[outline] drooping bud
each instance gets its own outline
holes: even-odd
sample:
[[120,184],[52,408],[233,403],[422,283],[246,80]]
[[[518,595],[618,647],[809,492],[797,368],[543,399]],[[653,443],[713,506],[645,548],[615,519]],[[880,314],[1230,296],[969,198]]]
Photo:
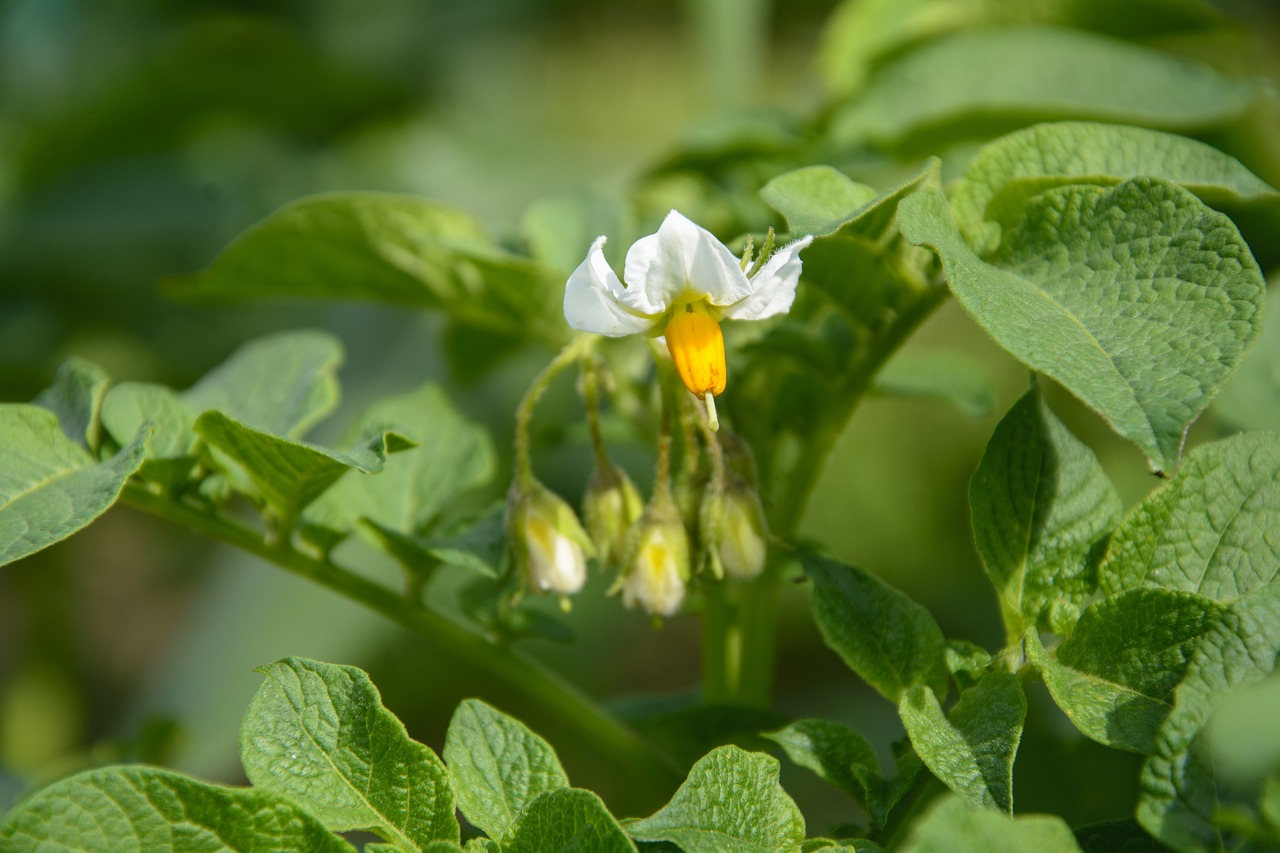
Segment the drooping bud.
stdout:
[[572,509],[563,499],[535,481],[511,497],[508,524],[517,559],[530,585],[538,591],[556,593],[562,596],[572,595],[581,589],[586,579],[586,557],[595,554],[591,541]]
[[619,566],[625,558],[629,531],[643,513],[644,505],[639,493],[625,472],[610,463],[607,467],[597,467],[589,480],[583,503],[583,514],[590,537],[602,562]]
[[668,506],[665,510],[651,506],[634,536],[628,573],[622,583],[623,602],[629,609],[638,605],[654,616],[669,617],[677,612],[683,600],[689,575],[689,548],[688,535],[674,507]]
[[757,577],[764,569],[767,552],[764,515],[758,498],[753,491],[746,488],[733,488],[728,491],[719,503],[717,554],[725,572],[731,579],[743,581]]

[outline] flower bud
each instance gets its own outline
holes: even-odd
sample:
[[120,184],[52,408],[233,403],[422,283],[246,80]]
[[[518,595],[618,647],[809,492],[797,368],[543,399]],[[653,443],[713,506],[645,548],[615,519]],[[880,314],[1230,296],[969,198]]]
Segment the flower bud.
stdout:
[[541,592],[552,592],[565,596],[578,592],[586,582],[586,557],[593,552],[591,542],[570,506],[563,500],[540,484],[536,483],[511,498],[510,530],[517,557],[531,586]]
[[643,513],[643,501],[629,477],[619,468],[610,464],[607,468],[597,468],[589,480],[583,504],[583,514],[590,537],[602,562],[619,566],[625,558],[628,534],[632,526]]
[[717,554],[726,574],[732,579],[742,581],[753,579],[763,571],[767,549],[763,511],[754,492],[743,489],[734,489],[729,491],[719,503]]
[[686,529],[672,507],[670,513],[652,513],[642,522],[634,541],[629,570],[622,587],[623,603],[630,608],[638,604],[647,612],[656,616],[669,617],[677,612],[684,598],[686,582],[689,576],[689,544]]

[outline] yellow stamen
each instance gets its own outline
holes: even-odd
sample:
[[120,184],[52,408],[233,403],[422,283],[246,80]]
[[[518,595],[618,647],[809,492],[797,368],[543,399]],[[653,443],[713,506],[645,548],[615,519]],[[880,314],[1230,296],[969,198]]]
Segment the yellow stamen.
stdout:
[[717,322],[701,303],[680,305],[667,324],[665,334],[669,350],[680,378],[691,393],[713,405],[708,394],[713,397],[723,392],[726,382],[726,369],[723,336]]

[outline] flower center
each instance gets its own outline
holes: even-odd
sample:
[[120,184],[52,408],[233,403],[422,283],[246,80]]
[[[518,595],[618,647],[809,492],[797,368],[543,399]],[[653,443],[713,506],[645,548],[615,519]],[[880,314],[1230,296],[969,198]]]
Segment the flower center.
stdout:
[[702,303],[687,303],[677,306],[664,331],[670,353],[678,373],[688,390],[700,399],[706,399],[708,393],[715,397],[724,391],[726,383],[726,368],[723,336],[718,324]]

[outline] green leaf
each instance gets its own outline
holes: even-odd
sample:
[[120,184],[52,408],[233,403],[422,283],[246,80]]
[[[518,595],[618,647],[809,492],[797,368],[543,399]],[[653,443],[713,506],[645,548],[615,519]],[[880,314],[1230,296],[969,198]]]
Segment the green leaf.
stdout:
[[825,781],[842,790],[865,808],[877,827],[884,827],[889,812],[914,782],[919,769],[919,762],[900,762],[898,778],[891,781],[880,777],[879,763],[871,746],[859,733],[841,724],[819,719],[804,719],[762,736],[780,745],[791,761],[814,772]]
[[275,296],[310,298],[362,299],[444,310],[465,323],[518,337],[560,343],[567,335],[560,309],[564,281],[537,263],[509,254],[495,245],[476,218],[451,206],[411,196],[366,192],[347,192],[308,197],[287,205],[237,237],[216,259],[209,269],[173,287],[181,295],[202,299],[252,298]]
[[834,233],[849,214],[861,208],[880,195],[874,188],[854,181],[832,166],[816,165],[788,172],[771,179],[760,191],[761,197],[784,217],[792,234],[797,236],[806,234],[823,235]]
[[[1273,307],[1264,313],[1262,333],[1258,344],[1213,403],[1212,411],[1225,423],[1242,430],[1261,430],[1280,431],[1280,311]],[[1273,288],[1267,301],[1272,306],[1280,305],[1280,288]]]
[[597,795],[587,790],[565,787],[541,793],[528,803],[515,822],[508,840],[502,846],[503,853],[552,853],[557,850],[566,853],[612,853],[616,851],[636,851],[636,846]]
[[950,796],[938,802],[913,827],[901,853],[1028,853],[1080,853],[1080,848],[1066,823],[1055,815],[1021,815],[1015,818],[988,810],[975,810],[958,797]]
[[337,451],[303,442],[294,441],[249,427],[217,411],[209,411],[199,417],[195,424],[196,432],[211,446],[236,463],[261,496],[277,511],[279,517],[289,523],[297,519],[300,511],[351,469],[366,474],[380,472],[388,455],[414,446],[410,440],[394,432],[386,431],[370,436],[347,451]]
[[1193,592],[1227,604],[1275,582],[1280,572],[1280,543],[1274,533],[1280,526],[1280,435],[1273,433],[1246,433],[1192,449],[1177,476],[1152,493],[1126,517],[1113,536],[1106,558],[1099,567],[1100,589],[1111,598],[1130,588],[1160,588]]
[[820,719],[803,719],[763,736],[781,746],[791,761],[816,773],[819,777],[843,791],[860,803],[867,801],[867,779],[878,779],[879,765],[873,748],[858,732],[842,724]]
[[1147,831],[1167,845],[1188,853],[1234,848],[1240,841],[1216,825],[1218,815],[1234,806],[1253,807],[1253,794],[1218,781],[1214,768],[1209,763],[1203,733],[1217,699],[1231,691],[1259,681],[1274,671],[1280,646],[1280,583],[1273,583],[1229,604],[1226,613],[1198,644],[1174,696],[1173,709],[1160,729],[1153,754],[1148,758],[1141,775],[1141,794],[1137,809],[1138,820]]
[[134,766],[116,766],[87,771],[52,784],[23,801],[0,821],[0,847],[11,853],[56,853],[60,851],[83,853],[170,853],[270,850],[285,853],[353,853],[354,848],[324,828],[312,815],[288,801],[261,790],[230,788],[204,783],[162,769]]
[[764,754],[748,752],[731,745],[715,749],[697,762],[668,804],[651,816],[628,824],[627,828],[632,837],[644,841],[666,841],[677,845],[686,853],[769,853],[793,850],[805,838],[805,824],[799,809],[778,783],[778,760]]
[[302,435],[337,406],[339,394],[336,372],[343,359],[342,345],[334,336],[324,332],[306,330],[279,333],[261,337],[242,345],[228,359],[208,373],[180,396],[195,414],[217,410],[252,428],[292,439]]
[[910,350],[899,352],[876,375],[874,387],[876,393],[889,397],[928,398],[948,403],[970,418],[981,418],[991,414],[995,404],[995,391],[991,376],[980,362],[959,352]]
[[935,776],[972,805],[1012,812],[1012,771],[1027,709],[1026,701],[1017,676],[1009,672],[995,671],[983,675],[973,687],[963,692],[949,714],[944,714],[933,691],[925,685],[917,685],[905,692],[899,705],[899,713],[916,753]]
[[1034,126],[1000,138],[980,149],[952,194],[952,207],[962,231],[982,256],[995,250],[1002,229],[1011,229],[1021,222],[1029,200],[1040,192],[1067,184],[1113,185],[1134,177],[1159,178],[1183,186],[1213,208],[1233,210],[1263,203],[1274,205],[1280,202],[1280,194],[1231,156],[1201,142],[1173,134],[1143,128],[1082,122],[1061,122]]
[[36,405],[0,404],[0,566],[16,561],[78,532],[114,504],[128,479],[142,463],[149,430],[141,430],[126,447],[110,459],[99,462],[60,429],[56,414]]
[[818,625],[828,646],[835,650],[854,671],[887,698],[896,703],[907,689],[917,685],[926,686],[945,696],[948,684],[944,639],[940,629],[928,611],[902,593],[862,570],[823,557],[807,556],[803,560],[805,571],[814,582],[813,607]]
[[1098,545],[1119,520],[1121,502],[1095,455],[1060,422],[1044,402],[1038,388],[1033,388],[1012,407],[996,428],[969,486],[969,500],[974,540],[985,569],[998,594],[1008,637],[1015,642],[1030,625],[1066,634],[1095,590]]
[[246,774],[258,789],[274,792],[295,801],[334,831],[369,830],[409,851],[420,849],[433,840],[459,841],[460,829],[454,814],[454,795],[445,766],[429,748],[410,739],[400,721],[383,706],[377,690],[362,670],[291,657],[258,669],[266,676],[243,721],[240,737],[241,755]]
[[458,795],[458,807],[469,822],[500,842],[504,842],[527,807],[541,794],[569,787],[568,779],[552,746],[521,723],[477,699],[467,699],[458,705],[448,728],[443,754]]
[[1161,34],[1193,30],[1222,21],[1221,13],[1202,0],[1128,0],[1121,5],[1108,0],[1038,0],[1032,3],[985,0],[843,0],[825,24],[817,60],[827,86],[838,94],[855,91],[885,58],[932,37],[967,28],[985,28],[1032,23],[1057,24],[1148,39]]
[[[61,363],[55,372],[53,384],[38,395],[32,402],[55,413],[65,434],[74,441],[95,452],[101,441],[99,415],[109,381],[105,372],[95,364],[81,358],[73,357]],[[120,444],[127,444],[138,431],[134,428]]]
[[923,192],[905,200],[898,211],[904,233],[913,243],[930,245],[943,260],[952,291],[967,311],[1004,348],[1030,368],[1049,375],[1104,417],[1119,434],[1138,444],[1157,471],[1175,468],[1186,430],[1233,371],[1256,338],[1265,289],[1257,266],[1230,219],[1206,207],[1187,191],[1166,183],[1142,178],[1110,188],[1067,186],[1038,195],[1028,207],[1026,221],[1003,242],[994,266],[980,261],[955,229],[941,194]]
[[1056,658],[1045,651],[1033,629],[1026,632],[1027,657],[1039,669],[1054,700],[1083,734],[1105,745],[1149,755],[1153,751],[1159,727],[1170,712],[1176,688],[1200,639],[1219,621],[1225,608],[1200,596],[1166,590],[1149,589],[1131,591],[1114,599],[1097,602],[1084,612],[1071,635],[1057,650]]
[[1076,30],[1031,26],[960,33],[932,41],[885,66],[861,95],[834,114],[829,133],[836,144],[850,145],[869,141],[878,146],[913,151],[937,148],[949,140],[991,135],[1040,120],[1085,119],[1126,123],[1169,130],[1191,130],[1219,126],[1245,113],[1257,98],[1258,90],[1252,82],[1230,78],[1211,68],[1136,45]]
[[146,459],[139,473],[144,478],[170,489],[185,482],[199,457],[199,443],[194,428],[195,415],[180,396],[167,387],[150,383],[124,382],[112,387],[103,400],[101,411],[101,423],[117,443],[123,444],[128,436],[135,435],[144,424],[151,424],[153,435],[146,448]]
[[482,427],[461,415],[440,388],[428,383],[411,392],[382,400],[370,407],[345,433],[344,442],[353,443],[377,430],[391,428],[415,441],[418,446],[400,453],[392,465],[376,477],[365,477],[353,472],[344,477],[305,511],[304,530],[309,539],[339,539],[355,529],[361,519],[404,536],[419,533],[429,526],[463,494],[490,481],[496,469],[495,455],[488,434]]

